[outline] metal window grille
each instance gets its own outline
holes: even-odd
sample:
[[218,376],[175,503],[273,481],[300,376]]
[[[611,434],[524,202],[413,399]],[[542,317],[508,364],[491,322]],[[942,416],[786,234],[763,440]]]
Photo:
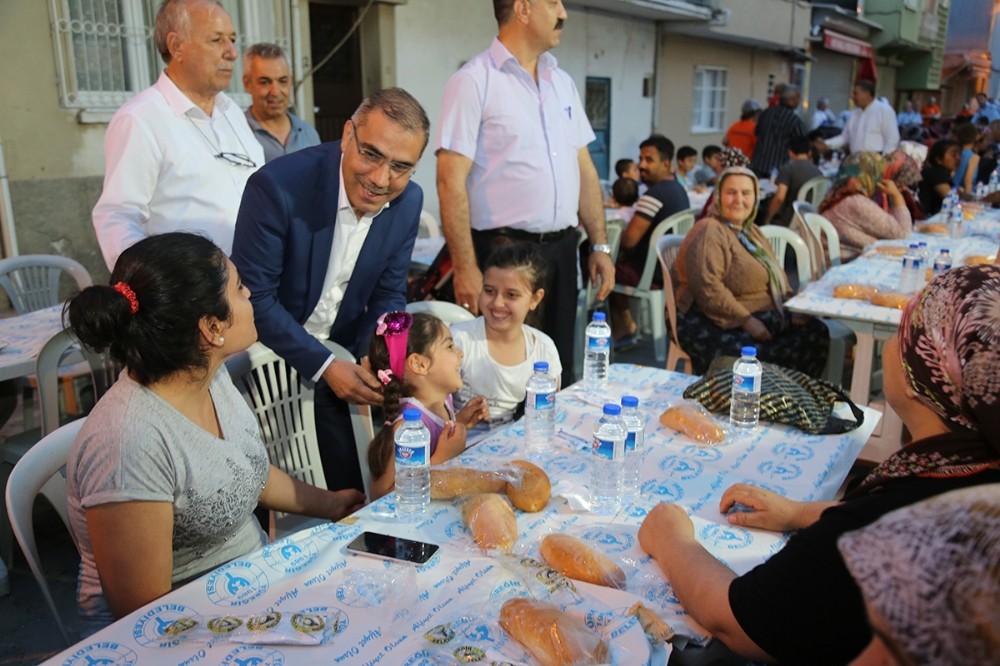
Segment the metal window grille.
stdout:
[[[160,0],[49,0],[61,105],[66,108],[114,110],[133,95],[154,83],[164,65],[153,43],[153,25]],[[290,20],[287,3],[277,0],[221,0],[236,26],[240,49],[255,41],[272,41],[288,49]],[[251,100],[242,87],[242,56],[235,62],[235,70],[227,93],[241,106],[248,106]]]
[[695,69],[693,90],[691,132],[719,132],[725,130],[725,112],[727,97],[727,70],[723,68],[707,67],[699,67]]

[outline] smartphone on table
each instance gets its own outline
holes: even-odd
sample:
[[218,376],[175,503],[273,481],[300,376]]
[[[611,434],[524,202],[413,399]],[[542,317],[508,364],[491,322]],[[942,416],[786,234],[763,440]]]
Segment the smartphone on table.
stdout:
[[439,549],[438,545],[428,543],[401,537],[366,531],[362,533],[346,546],[347,551],[360,555],[380,558],[420,565],[426,563]]

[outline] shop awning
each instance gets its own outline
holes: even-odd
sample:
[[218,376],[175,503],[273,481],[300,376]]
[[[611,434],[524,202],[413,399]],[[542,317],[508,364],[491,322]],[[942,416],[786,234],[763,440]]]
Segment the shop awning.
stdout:
[[870,44],[862,40],[828,29],[823,29],[823,43],[824,47],[830,50],[860,58],[874,58],[874,52]]

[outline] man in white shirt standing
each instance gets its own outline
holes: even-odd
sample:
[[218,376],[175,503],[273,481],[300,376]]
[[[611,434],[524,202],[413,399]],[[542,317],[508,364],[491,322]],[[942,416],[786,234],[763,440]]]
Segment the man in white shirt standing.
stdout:
[[209,237],[229,255],[237,213],[247,179],[264,161],[263,150],[251,132],[240,107],[222,92],[228,87],[239,52],[235,46],[236,34],[230,17],[218,0],[164,0],[156,16],[154,42],[166,65],[157,82],[125,103],[112,117],[105,139],[105,178],[103,192],[93,211],[93,224],[109,271],[122,251],[148,235],[179,230],[199,232]]
[[825,140],[826,148],[836,150],[848,145],[851,153],[870,151],[885,154],[893,151],[898,147],[900,138],[896,115],[891,106],[875,98],[875,85],[871,80],[859,79],[854,85],[852,97],[856,107],[847,121],[841,134]]
[[589,261],[590,280],[603,279],[597,298],[604,300],[614,285],[614,265],[609,256],[599,178],[586,146],[595,138],[574,82],[548,51],[558,45],[567,14],[561,0],[493,0],[499,30],[489,49],[473,58],[450,78],[445,90],[435,148],[438,161],[437,179],[443,230],[453,263],[456,302],[475,313],[482,284],[481,268],[494,245],[518,240],[535,244],[549,265],[542,329],[555,341],[563,369],[562,386],[573,382],[574,326],[577,297],[577,225],[582,223],[593,245]]

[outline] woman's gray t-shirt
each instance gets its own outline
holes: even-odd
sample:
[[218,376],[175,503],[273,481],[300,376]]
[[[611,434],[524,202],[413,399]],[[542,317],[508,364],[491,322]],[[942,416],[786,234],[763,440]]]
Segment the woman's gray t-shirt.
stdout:
[[81,614],[90,626],[114,620],[104,598],[92,551],[86,520],[86,509],[104,504],[129,501],[170,502],[174,508],[172,584],[187,580],[265,545],[268,541],[253,513],[269,473],[269,463],[256,419],[223,366],[212,379],[210,390],[223,436],[220,440],[186,418],[156,394],[133,380],[125,370],[89,415],[70,452],[67,466],[68,504],[71,530],[81,555],[78,600]]

